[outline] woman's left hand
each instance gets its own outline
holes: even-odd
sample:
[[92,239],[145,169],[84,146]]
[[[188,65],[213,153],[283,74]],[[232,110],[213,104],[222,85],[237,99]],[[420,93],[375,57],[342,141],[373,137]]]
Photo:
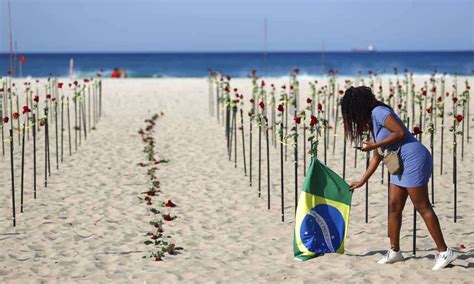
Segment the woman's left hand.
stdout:
[[375,144],[377,143],[369,142],[363,142],[363,147],[362,145],[361,151],[366,152],[368,152],[377,148],[379,147]]

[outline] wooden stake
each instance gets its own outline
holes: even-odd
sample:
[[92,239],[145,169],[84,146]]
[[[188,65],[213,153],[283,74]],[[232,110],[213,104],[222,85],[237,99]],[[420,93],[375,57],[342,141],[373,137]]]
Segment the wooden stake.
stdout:
[[269,146],[269,132],[268,134],[269,125],[267,117],[265,116],[266,136],[266,141],[267,167],[267,205],[269,210],[270,208],[270,202],[271,194],[270,187],[271,189],[270,172],[270,165]]
[[283,142],[283,122],[281,122],[280,125],[280,164],[281,192],[281,221],[284,222],[284,158],[283,147],[284,149]]
[[252,147],[252,127],[253,115],[250,119],[249,128],[249,174],[250,186],[252,186]]
[[[368,194],[369,188],[369,184],[367,180],[365,188],[365,223],[368,223],[368,200],[369,196]],[[368,169],[370,160],[370,151],[366,152],[366,169]]]
[[72,150],[71,135],[70,118],[69,98],[70,97],[67,97],[67,115],[68,133],[68,138],[69,152],[69,156],[72,156]]
[[64,96],[61,96],[61,162],[63,162],[64,148]]
[[10,156],[11,164],[10,162],[11,168],[11,182],[12,188],[11,186],[12,199],[12,203],[13,223],[13,227],[17,226],[16,225],[16,221],[15,202],[15,195],[14,176],[14,159],[13,154],[14,150],[13,135],[13,130],[11,129],[9,130],[10,146]]
[[237,168],[237,126],[236,117],[237,107],[235,106],[233,110],[233,125],[234,135],[233,133],[234,139],[234,168]]
[[240,117],[241,127],[242,143],[243,159],[244,171],[244,175],[247,176],[246,158],[245,147],[245,142],[244,127],[243,114],[243,110],[241,107],[240,112]]
[[23,213],[24,197],[24,168],[25,160],[24,162],[25,150],[25,129],[26,131],[25,123],[23,123],[22,128],[22,143],[21,162],[21,187],[20,192],[21,196],[20,197],[20,212]]
[[34,113],[33,116],[32,126],[33,132],[33,185],[34,199],[36,199],[36,187],[37,189],[36,182],[36,128],[37,130],[36,125],[37,125],[36,116]]
[[260,116],[258,120],[259,122],[258,128],[259,130],[258,149],[258,196],[260,199],[261,195],[261,156],[261,138],[262,134],[261,123],[261,118]]
[[59,153],[58,149],[59,149],[58,145],[59,141],[58,136],[58,107],[57,98],[54,104],[55,112],[55,145],[56,149],[55,153],[56,157],[56,169],[59,170]]

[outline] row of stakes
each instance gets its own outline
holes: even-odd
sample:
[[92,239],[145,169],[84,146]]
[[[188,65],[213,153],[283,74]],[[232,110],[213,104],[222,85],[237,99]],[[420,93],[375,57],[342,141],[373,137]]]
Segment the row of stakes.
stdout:
[[[37,199],[37,180],[38,176],[37,153],[39,149],[38,140],[40,131],[44,131],[44,187],[48,187],[48,179],[51,175],[51,127],[54,127],[54,139],[56,170],[59,170],[59,165],[64,161],[65,143],[68,148],[69,156],[73,155],[72,143],[76,152],[82,143],[82,139],[87,140],[87,135],[95,129],[102,115],[102,86],[101,75],[99,72],[96,78],[89,78],[69,83],[67,86],[56,78],[49,77],[45,82],[35,81],[24,81],[16,80],[11,77],[0,78],[0,107],[2,146],[2,155],[5,159],[9,145],[11,179],[12,223],[16,227],[15,172],[15,139],[21,149],[20,200],[20,212],[24,213],[25,164],[29,161],[25,161],[25,146],[28,142],[32,144],[32,172],[33,182],[32,186],[33,198]],[[73,121],[71,121],[71,112],[73,112]],[[73,106],[71,111],[70,104],[72,100]],[[72,127],[74,135],[71,134]]]
[[[306,105],[300,110],[300,97],[298,76],[299,70],[295,69],[290,72],[288,87],[282,84],[279,100],[276,99],[276,87],[271,83],[269,95],[263,79],[259,85],[256,70],[252,70],[249,76],[252,81],[248,129],[249,129],[249,168],[247,174],[247,165],[244,114],[244,96],[235,89],[230,88],[231,77],[222,75],[220,71],[208,71],[209,92],[209,116],[215,116],[218,123],[224,124],[228,159],[234,161],[234,167],[237,167],[237,131],[240,130],[243,157],[243,168],[245,176],[249,175],[249,185],[253,186],[253,156],[252,149],[254,125],[258,128],[258,197],[261,197],[262,163],[262,131],[265,139],[267,191],[267,206],[270,210],[270,138],[275,149],[279,144],[280,160],[281,222],[285,221],[284,200],[284,163],[288,158],[288,146],[293,147],[294,161],[294,199],[296,212],[298,197],[298,169],[299,163],[298,142],[299,130],[303,137],[303,168],[306,169],[307,155],[318,156],[318,148],[322,147],[323,160],[326,165],[330,143],[330,131],[333,130],[332,151],[334,155],[338,124],[343,120],[339,112],[341,98],[344,93],[337,81],[336,71],[332,70],[328,72],[328,84],[318,87],[318,81],[309,82],[310,95],[306,100]],[[470,143],[469,128],[469,93],[470,87],[466,79],[464,91],[458,93],[458,79],[455,75],[451,93],[446,92],[446,74],[433,73],[430,78],[418,91],[413,80],[413,74],[406,71],[402,75],[394,68],[394,81],[391,77],[388,83],[389,89],[384,93],[381,77],[371,72],[365,78],[360,72],[353,80],[344,80],[344,89],[354,86],[370,86],[378,99],[388,104],[397,112],[410,130],[410,122],[417,121],[413,128],[413,134],[422,143],[424,128],[429,135],[430,150],[435,160],[435,134],[440,134],[440,175],[443,175],[444,142],[446,123],[450,119],[452,123],[449,129],[452,135],[454,211],[453,220],[457,222],[457,206],[458,136],[461,136],[461,160],[464,160],[464,144]],[[346,168],[347,140],[344,134],[342,176],[346,178]],[[413,208],[413,254],[416,255],[416,209]],[[435,177],[433,168],[431,183],[431,204],[435,205]],[[365,222],[368,223],[368,182],[365,186]],[[357,168],[358,152],[354,149],[354,167]],[[382,162],[381,183],[385,180],[385,169]],[[368,168],[371,153],[367,151],[365,159]],[[452,101],[452,111],[447,111],[446,106],[448,101]],[[289,112],[293,112],[293,125],[289,124]],[[390,175],[386,174],[387,184],[390,184]],[[239,114],[240,127],[236,126]]]

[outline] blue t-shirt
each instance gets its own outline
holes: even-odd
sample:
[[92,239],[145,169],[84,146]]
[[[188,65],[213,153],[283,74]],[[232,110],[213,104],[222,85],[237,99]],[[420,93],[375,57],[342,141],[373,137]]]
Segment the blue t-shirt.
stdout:
[[[394,111],[389,108],[382,106],[378,106],[373,109],[371,114],[373,127],[373,132],[374,138],[377,143],[381,141],[391,134],[390,130],[386,129],[384,125],[385,121],[390,114],[397,120],[398,120],[400,124],[403,128],[405,132],[406,136],[404,140],[402,141],[401,145],[411,142],[417,141],[406,127],[399,117],[395,113]],[[398,149],[399,146],[397,142],[396,144],[392,144],[388,145],[387,149],[394,151]]]

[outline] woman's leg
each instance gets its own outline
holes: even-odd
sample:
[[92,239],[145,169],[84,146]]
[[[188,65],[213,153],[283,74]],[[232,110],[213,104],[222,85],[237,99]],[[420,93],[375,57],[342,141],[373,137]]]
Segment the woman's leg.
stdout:
[[429,200],[428,193],[428,188],[427,184],[422,186],[407,189],[409,195],[415,207],[418,212],[422,217],[430,233],[436,244],[438,251],[442,252],[446,251],[447,247],[441,230],[438,218],[433,209]]
[[389,213],[388,219],[389,235],[390,239],[391,247],[394,251],[399,251],[400,249],[399,241],[400,237],[400,232],[402,221],[402,212],[404,208],[408,195],[407,191],[406,189],[390,183],[389,188]]

